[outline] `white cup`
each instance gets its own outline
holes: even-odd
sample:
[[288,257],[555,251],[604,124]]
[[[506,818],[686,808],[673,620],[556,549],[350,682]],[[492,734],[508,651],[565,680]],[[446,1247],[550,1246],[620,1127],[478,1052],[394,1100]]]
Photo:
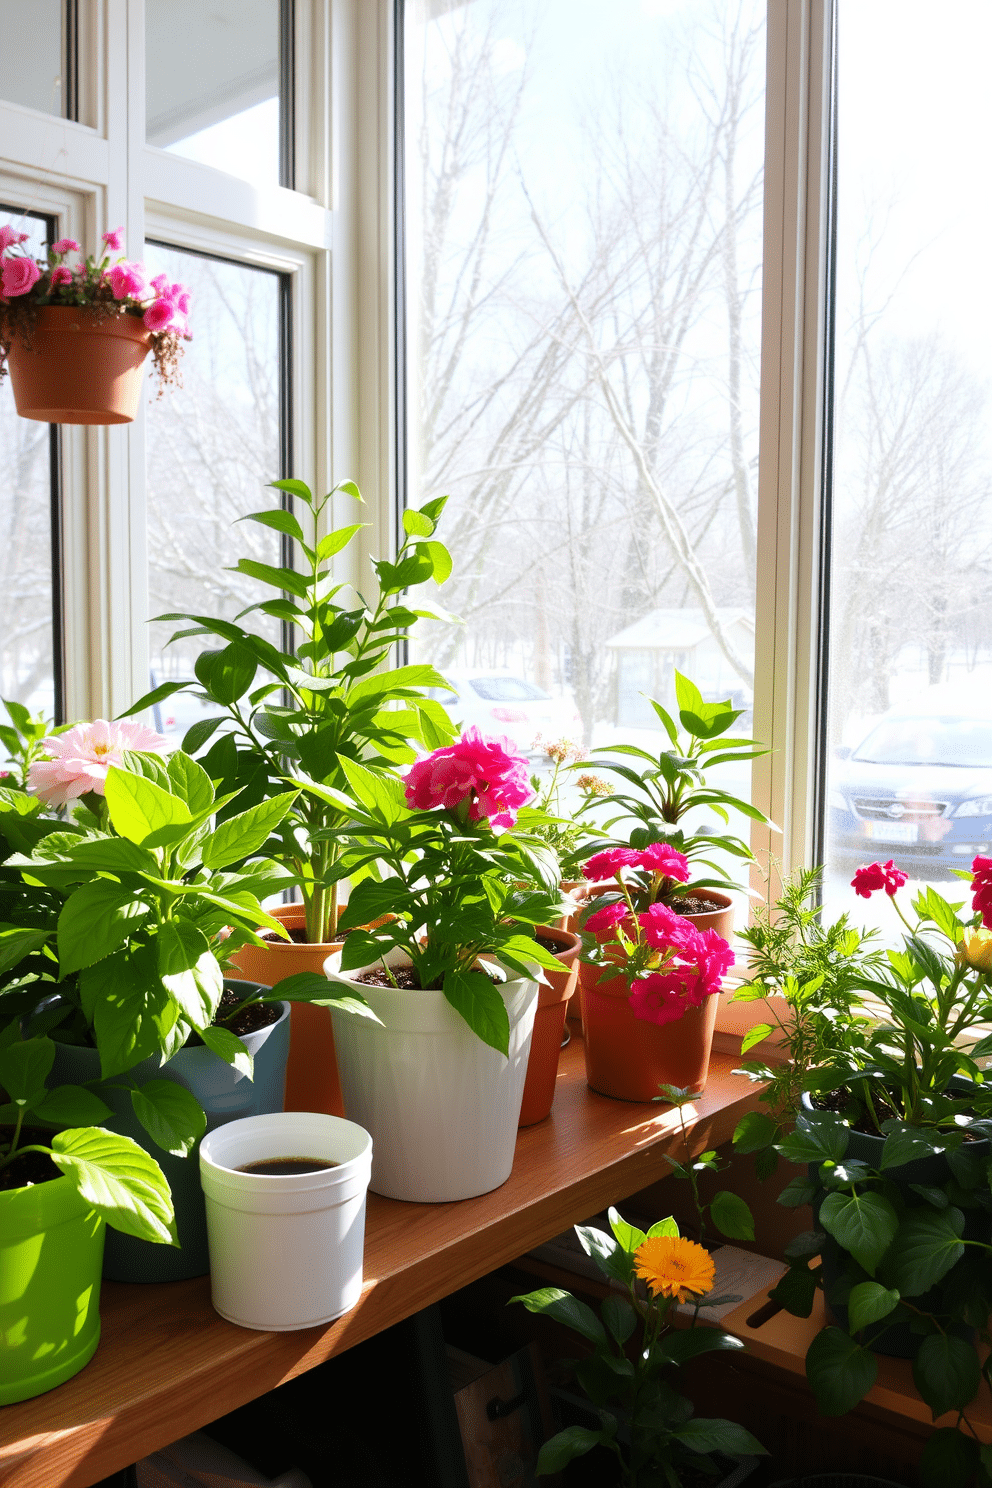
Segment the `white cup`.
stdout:
[[[271,1331],[296,1330],[329,1322],[355,1306],[362,1289],[366,1195],[371,1169],[372,1139],[362,1127],[335,1116],[302,1112],[279,1112],[232,1121],[207,1134],[200,1146],[200,1173],[205,1196],[213,1305],[222,1317],[242,1327]],[[330,1161],[337,1166],[299,1174],[274,1174],[238,1171],[245,1165],[263,1160],[296,1157]]]

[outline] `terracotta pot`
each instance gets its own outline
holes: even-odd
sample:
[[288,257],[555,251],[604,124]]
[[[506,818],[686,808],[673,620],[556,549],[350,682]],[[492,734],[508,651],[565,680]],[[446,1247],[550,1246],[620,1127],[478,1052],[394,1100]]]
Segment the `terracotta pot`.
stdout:
[[[336,1060],[332,1022],[326,1008],[300,1003],[292,1003],[290,1049],[286,1080],[285,1110],[322,1113],[343,1117],[345,1113]],[[264,948],[245,945],[231,959],[246,978],[271,987],[288,976],[310,971],[323,975],[324,962],[341,944],[300,942],[272,942]],[[279,906],[270,912],[290,930],[304,928],[305,914],[302,904]]]
[[48,306],[39,308],[29,346],[17,339],[9,351],[10,380],[19,416],[50,423],[98,425],[129,423],[136,417],[143,378],[143,364],[152,339],[140,318],[124,313],[102,318],[84,307]]
[[579,964],[577,959],[581,944],[579,937],[565,930],[556,928],[540,928],[541,939],[553,940],[559,948],[554,953],[564,968],[559,972],[543,970],[549,985],[539,984],[539,995],[519,1121],[519,1127],[532,1125],[548,1116],[553,1102],[566,1010],[576,988]]
[[692,1009],[677,1021],[661,1025],[635,1017],[629,1005],[627,983],[621,976],[584,989],[583,1027],[587,1082],[598,1093],[629,1101],[649,1101],[657,1097],[662,1083],[701,1092],[705,1085],[713,1037],[718,997],[708,996],[699,1008]]

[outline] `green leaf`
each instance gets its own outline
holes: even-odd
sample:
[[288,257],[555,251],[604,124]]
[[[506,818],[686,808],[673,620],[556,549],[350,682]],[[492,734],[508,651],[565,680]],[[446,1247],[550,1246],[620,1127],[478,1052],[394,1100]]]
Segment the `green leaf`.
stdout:
[[601,1307],[602,1320],[612,1336],[621,1346],[631,1337],[637,1327],[637,1315],[630,1303],[621,1297],[609,1296],[603,1300]]
[[815,1182],[807,1177],[797,1174],[782,1190],[778,1197],[777,1202],[786,1207],[799,1207],[812,1203],[818,1190]]
[[586,1454],[598,1445],[606,1444],[613,1438],[604,1431],[573,1425],[559,1432],[541,1446],[535,1471],[538,1477],[552,1476],[562,1471],[569,1462]]
[[950,1409],[964,1410],[977,1394],[981,1381],[979,1358],[972,1343],[954,1335],[937,1333],[923,1339],[913,1364],[913,1379],[920,1394],[931,1410],[934,1421]]
[[876,1268],[888,1250],[899,1229],[899,1218],[891,1202],[882,1195],[871,1191],[860,1193],[835,1191],[827,1195],[820,1209],[819,1222],[859,1263],[870,1275],[874,1275]]
[[180,750],[175,752],[169,759],[167,769],[175,794],[185,801],[194,817],[206,812],[214,803],[214,787],[209,775],[200,765],[187,754]]
[[776,1150],[789,1161],[797,1165],[827,1161],[839,1162],[846,1152],[850,1135],[849,1129],[840,1117],[825,1113],[818,1113],[812,1117],[799,1116],[794,1130],[776,1145]]
[[149,873],[157,876],[159,869],[157,860],[152,852],[122,837],[82,838],[66,849],[71,862],[95,871],[102,871],[118,874],[125,872]]
[[[239,573],[271,586],[280,591],[285,591],[305,600],[309,592],[309,581],[305,575],[291,568],[282,566],[278,567],[262,563],[252,559],[242,558],[230,571]],[[222,701],[234,701],[233,697]],[[236,692],[235,696],[242,695]]]
[[238,519],[240,521],[248,520],[290,536],[306,547],[306,540],[297,518],[289,511],[280,507],[248,514]]
[[774,1025],[767,1023],[760,1023],[751,1027],[742,1038],[740,1054],[745,1054],[775,1031]]
[[32,1111],[44,1120],[63,1127],[96,1126],[111,1116],[111,1109],[92,1091],[82,1086],[63,1085],[46,1093],[44,1098],[33,1103]]
[[643,1231],[625,1221],[616,1209],[612,1207],[608,1210],[608,1219],[614,1236],[619,1244],[631,1257],[647,1237]]
[[60,973],[62,978],[102,960],[126,943],[132,933],[150,914],[149,907],[135,899],[131,890],[118,883],[105,879],[98,879],[83,885],[72,893],[63,906],[58,919],[57,941]]
[[704,1327],[672,1330],[658,1345],[659,1358],[681,1366],[703,1353],[715,1351],[734,1351],[745,1348],[741,1340],[716,1328]]
[[580,1226],[575,1226],[575,1232],[584,1250],[608,1278],[614,1278],[625,1284],[629,1283],[633,1274],[632,1259],[614,1237],[593,1226]]
[[726,1237],[732,1239],[755,1240],[754,1223],[749,1206],[739,1195],[730,1191],[721,1191],[716,1193],[711,1203],[711,1217],[718,1230]]
[[0,973],[6,972],[14,967],[27,956],[45,944],[49,932],[43,929],[3,928],[0,932]]
[[227,647],[215,651],[209,650],[201,652],[194,665],[195,674],[213,701],[222,706],[229,707],[243,697],[249,690],[256,675],[258,662],[252,650],[242,642],[234,640]]
[[428,538],[433,535],[436,524],[431,518],[421,512],[410,508],[404,510],[402,519],[404,531],[408,534],[415,537]]
[[0,1050],[0,1083],[13,1103],[22,1108],[31,1105],[44,1097],[46,1079],[54,1062],[55,1046],[49,1038],[36,1038],[12,1043]]
[[185,802],[142,776],[111,766],[105,782],[105,795],[112,825],[118,834],[139,845],[154,832],[162,827],[178,825],[191,822],[191,813]]
[[595,1344],[605,1344],[607,1340],[604,1328],[590,1307],[559,1288],[545,1287],[528,1294],[511,1297],[510,1302],[520,1302],[531,1313],[548,1316]]
[[203,932],[186,920],[171,920],[161,925],[156,936],[157,962],[159,975],[167,991],[177,1004],[185,1020],[198,1030],[207,1027],[213,1019],[223,991],[223,979],[220,967]]
[[159,1147],[177,1157],[186,1157],[206,1131],[206,1117],[199,1103],[189,1090],[174,1080],[149,1080],[141,1088],[132,1090],[131,1095],[134,1112],[142,1126]]
[[439,585],[443,584],[450,576],[452,569],[452,560],[447,548],[441,543],[437,541],[430,541],[417,544],[417,550],[426,554],[433,566],[433,580]]
[[883,1170],[901,1166],[918,1159],[945,1151],[946,1144],[938,1132],[928,1132],[918,1127],[912,1127],[901,1123],[887,1134],[879,1167]]
[[978,1442],[954,1428],[942,1428],[933,1432],[926,1444],[920,1459],[920,1476],[925,1488],[964,1488],[971,1483],[982,1458]]
[[852,1288],[848,1302],[849,1328],[852,1333],[858,1333],[867,1326],[889,1316],[901,1299],[898,1290],[890,1290],[873,1281],[867,1281],[856,1285]]
[[805,1318],[810,1317],[817,1290],[816,1274],[804,1265],[794,1265],[789,1268],[769,1292],[769,1297],[793,1316]]
[[299,792],[287,791],[272,797],[223,822],[201,845],[202,859],[205,867],[212,871],[221,869],[232,863],[248,858],[261,848],[271,833],[293,808]]
[[677,1223],[673,1217],[669,1216],[653,1223],[648,1230],[646,1238],[654,1238],[658,1236],[679,1237],[679,1231]]
[[944,1276],[964,1253],[965,1248],[960,1239],[964,1228],[964,1216],[958,1208],[950,1207],[945,1210],[915,1210],[907,1214],[899,1228],[888,1268],[888,1278],[905,1298],[919,1297]]
[[877,1362],[870,1350],[859,1345],[838,1327],[828,1326],[821,1331],[812,1342],[806,1356],[806,1373],[821,1413],[828,1416],[845,1414],[862,1400],[874,1383],[877,1375]]
[[253,1056],[241,1040],[227,1028],[213,1026],[201,1029],[200,1036],[205,1046],[231,1066],[239,1073],[249,1079],[253,1079]]
[[751,1433],[741,1426],[728,1420],[717,1418],[708,1419],[695,1417],[673,1431],[675,1438],[697,1453],[721,1452],[727,1454],[756,1455],[767,1455],[766,1450]]
[[735,1152],[743,1154],[753,1153],[769,1146],[775,1139],[778,1134],[778,1123],[769,1115],[759,1112],[749,1112],[739,1122],[733,1134],[733,1144]]
[[449,970],[444,974],[443,993],[447,1001],[461,1016],[482,1041],[502,1054],[508,1057],[509,1037],[509,1019],[504,1001],[493,982],[484,973]]
[[158,1164],[132,1139],[97,1128],[84,1127],[57,1134],[52,1140],[52,1160],[72,1182],[82,1198],[96,1209],[112,1227],[145,1240],[177,1244],[173,1208],[168,1185]]
[[317,559],[322,563],[342,550],[350,543],[357,533],[370,524],[354,524],[336,530],[324,536],[317,545]]

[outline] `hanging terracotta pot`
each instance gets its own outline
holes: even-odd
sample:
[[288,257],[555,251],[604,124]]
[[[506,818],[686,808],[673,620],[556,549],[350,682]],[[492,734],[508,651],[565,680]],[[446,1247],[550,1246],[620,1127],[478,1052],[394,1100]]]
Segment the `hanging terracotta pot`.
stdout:
[[8,360],[16,410],[21,417],[61,424],[108,425],[132,422],[137,413],[143,378],[143,364],[151,344],[151,336],[139,317],[127,314],[99,315],[87,307],[41,306],[28,344],[18,338],[10,347]]
[[[285,1110],[290,1111],[309,1111],[343,1117],[344,1109],[336,1059],[332,1024],[326,1008],[303,1003],[292,1003],[290,1049],[286,1079]],[[263,947],[243,946],[231,959],[246,979],[271,987],[288,976],[304,972],[323,974],[324,963],[335,950],[340,951],[340,944],[274,941]],[[291,932],[305,929],[305,912],[301,903],[274,908],[271,912]]]
[[550,1112],[554,1096],[566,1011],[577,984],[578,958],[581,942],[578,936],[563,929],[542,927],[537,931],[538,937],[555,945],[554,954],[562,964],[562,971],[543,970],[549,985],[538,983],[539,995],[519,1121],[519,1127],[529,1126],[544,1119]]
[[[659,1085],[668,1084],[698,1092],[704,1088],[712,1045],[718,997],[709,995],[699,1007],[691,1009],[676,1021],[661,1025],[636,1017],[631,1009],[626,980],[620,976],[585,988],[583,1018],[585,1060],[588,1086],[602,1094],[629,1101],[650,1101],[659,1095]],[[595,976],[599,969],[588,967]]]

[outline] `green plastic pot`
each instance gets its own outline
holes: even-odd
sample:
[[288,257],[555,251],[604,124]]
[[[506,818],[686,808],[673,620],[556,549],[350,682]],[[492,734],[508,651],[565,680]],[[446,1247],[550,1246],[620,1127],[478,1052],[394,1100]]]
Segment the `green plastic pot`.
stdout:
[[100,1337],[99,1305],[105,1222],[84,1201],[66,1177],[0,1193],[0,1406],[21,1401],[49,1391],[78,1373],[95,1353]]

